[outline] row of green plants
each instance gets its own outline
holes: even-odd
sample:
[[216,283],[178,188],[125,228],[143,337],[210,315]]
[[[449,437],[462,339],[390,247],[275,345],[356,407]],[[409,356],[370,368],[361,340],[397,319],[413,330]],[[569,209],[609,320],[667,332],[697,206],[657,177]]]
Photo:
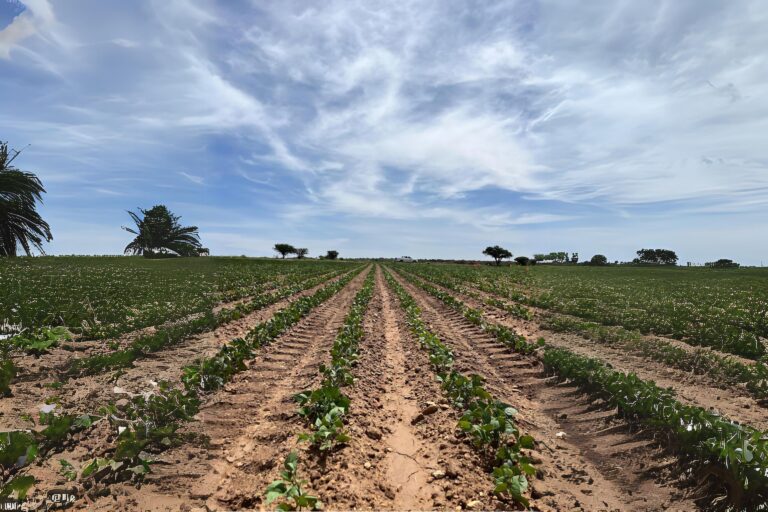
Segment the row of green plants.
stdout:
[[[468,296],[485,304],[505,311],[518,318],[525,320],[533,320],[534,314],[530,308],[516,302],[510,302],[491,295],[487,296],[468,286],[464,283],[458,280],[446,276],[442,273],[434,272],[430,272],[428,279],[433,282],[441,286],[460,294]],[[492,293],[484,289],[488,293]]]
[[174,345],[194,335],[213,330],[220,326],[239,319],[249,314],[335,277],[340,272],[335,272],[330,275],[323,275],[295,282],[290,282],[278,289],[253,296],[248,301],[229,308],[225,308],[215,312],[211,310],[198,317],[166,327],[160,328],[150,334],[142,335],[133,341],[124,349],[73,360],[64,373],[67,377],[99,374],[106,371],[117,370],[131,367],[134,361]]
[[589,339],[612,346],[623,348],[668,365],[688,372],[709,377],[716,385],[724,388],[740,384],[756,398],[763,400],[768,398],[768,365],[760,360],[752,364],[746,364],[735,359],[704,348],[695,348],[687,350],[662,339],[645,337],[641,333],[618,326],[607,326],[594,322],[585,321],[576,317],[553,314],[545,316],[542,327],[557,332],[577,333]]
[[[548,313],[544,317],[541,327],[557,332],[572,332],[602,343],[622,347],[677,368],[699,374],[708,376],[720,386],[743,384],[752,395],[759,399],[768,398],[768,365],[761,360],[751,364],[745,364],[735,359],[704,348],[695,348],[687,350],[661,339],[651,339],[644,337],[641,333],[618,326],[609,326],[583,320],[577,317]],[[487,323],[471,309],[454,308],[461,311],[468,320],[499,338],[499,328],[504,339],[510,339],[510,330],[506,327]],[[428,280],[460,293],[467,291],[460,286],[445,280],[430,276]],[[447,303],[451,304],[456,300],[453,296],[434,287],[427,285],[429,292]]]
[[[598,359],[581,356],[566,349],[547,346],[541,339],[534,343],[518,340],[510,344],[504,336],[500,341],[514,350],[527,343],[521,352],[528,353],[537,348],[546,370],[561,381],[573,382],[588,394],[600,397],[613,407],[617,407],[620,415],[631,421],[636,421],[665,433],[672,448],[677,449],[686,458],[689,467],[697,466],[702,474],[712,473],[726,483],[731,504],[737,510],[755,510],[768,499],[768,433],[746,425],[742,425],[701,407],[681,404],[676,398],[673,390],[660,388],[654,382],[641,379],[634,374],[617,371]],[[412,276],[406,275],[406,279],[468,317],[482,316],[482,312],[469,307],[455,298]]]
[[412,270],[427,278],[438,275],[471,284],[483,290],[520,303],[578,317],[606,325],[618,325],[644,333],[675,338],[692,345],[704,346],[752,359],[759,359],[768,355],[768,290],[765,286],[765,272],[761,269],[751,269],[738,272],[714,272],[698,269],[613,268],[609,269],[591,268],[537,267],[533,270],[521,269],[506,270],[450,266],[422,267],[415,265]]
[[396,294],[405,313],[409,327],[423,349],[428,352],[430,361],[446,395],[454,407],[462,413],[457,426],[468,438],[491,468],[495,483],[494,494],[508,497],[524,507],[529,506],[528,493],[528,479],[537,473],[530,459],[523,450],[535,448],[533,436],[521,434],[515,422],[516,409],[496,399],[485,389],[483,379],[477,374],[466,376],[453,369],[454,359],[452,351],[431,331],[421,317],[421,311],[412,296],[387,272],[385,276],[387,283]]
[[[258,294],[246,302],[216,312],[210,310],[197,317],[165,327],[161,327],[150,334],[141,335],[124,349],[73,360],[64,368],[58,369],[57,373],[64,378],[99,374],[105,371],[121,369],[131,367],[134,361],[178,343],[193,335],[212,330],[289,296],[319,284],[338,275],[340,270],[329,274],[306,278],[302,275],[287,280],[284,286],[274,291]],[[21,351],[35,355],[41,355],[61,341],[71,339],[71,334],[64,326],[54,328],[44,328],[31,336],[26,333],[0,341],[0,396],[8,395],[12,392],[10,386],[18,371],[12,359],[13,353]]]
[[[370,271],[361,289],[357,294],[331,349],[331,362],[327,365],[320,365],[319,371],[323,378],[319,387],[315,389],[303,391],[294,396],[294,400],[299,404],[298,413],[306,422],[311,432],[299,434],[299,440],[309,442],[311,451],[323,456],[349,440],[349,434],[344,431],[344,417],[347,413],[350,405],[350,398],[342,392],[343,387],[351,385],[354,381],[352,370],[359,358],[359,343],[364,338],[363,319],[373,294],[375,271]],[[300,510],[306,508],[314,511],[323,507],[318,497],[307,493],[302,487],[307,483],[298,477],[299,458],[297,452],[291,451],[285,460],[280,478],[270,483],[265,492],[267,506],[278,500],[277,509],[282,510]]]
[[102,421],[108,421],[115,432],[114,447],[102,457],[97,457],[84,464],[80,472],[82,482],[106,482],[129,479],[137,480],[149,471],[153,455],[183,440],[177,433],[183,422],[188,421],[197,413],[201,399],[208,393],[222,387],[237,373],[246,369],[246,361],[253,358],[257,349],[270,343],[294,325],[316,307],[337,293],[358,274],[359,270],[344,276],[340,279],[323,287],[312,295],[300,298],[276,313],[268,320],[256,326],[243,338],[238,338],[223,346],[217,354],[200,360],[182,370],[182,386],[178,388],[162,381],[153,392],[130,397],[127,404],[111,403],[99,410],[99,414],[75,417],[70,415],[54,415],[45,419],[56,422],[58,437],[48,439],[45,434],[32,431],[19,431],[3,434],[0,446],[0,468],[8,478],[0,488],[0,494],[14,491],[21,495],[22,483],[29,487],[35,483],[25,475],[15,476],[18,471],[42,453],[61,449],[61,443],[64,438]]
[[244,258],[204,258],[151,261],[140,258],[78,257],[44,257],[34,258],[3,259],[0,263],[0,322],[20,326],[28,331],[51,327],[65,326],[80,339],[108,339],[146,327],[180,319],[189,315],[209,310],[222,301],[234,300],[265,291],[286,276],[312,276],[337,270],[348,265],[340,262],[314,261],[286,265],[282,262]]

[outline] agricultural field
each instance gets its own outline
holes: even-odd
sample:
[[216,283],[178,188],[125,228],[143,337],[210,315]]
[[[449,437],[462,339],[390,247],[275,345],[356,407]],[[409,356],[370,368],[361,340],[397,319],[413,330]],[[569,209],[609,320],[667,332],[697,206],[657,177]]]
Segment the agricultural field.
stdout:
[[438,264],[220,258],[169,259],[56,257],[0,261],[0,321],[5,325],[0,345],[0,486],[7,501],[43,504],[50,490],[62,490],[77,510],[458,510],[768,510],[768,359],[766,355],[767,274],[758,269],[731,270],[557,266],[503,267]]

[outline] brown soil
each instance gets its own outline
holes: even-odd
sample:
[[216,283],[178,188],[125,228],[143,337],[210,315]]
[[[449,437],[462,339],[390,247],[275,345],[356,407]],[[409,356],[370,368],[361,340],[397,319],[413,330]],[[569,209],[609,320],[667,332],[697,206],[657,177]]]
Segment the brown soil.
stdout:
[[420,289],[398,278],[420,306],[423,318],[437,335],[453,349],[458,370],[468,373],[476,373],[487,379],[487,387],[494,395],[518,409],[520,426],[536,438],[540,456],[537,465],[544,478],[534,481],[535,505],[542,510],[572,510],[579,507],[588,510],[696,510],[696,504],[675,485],[673,469],[676,459],[615,416],[614,411],[602,409],[570,386],[556,384],[545,376],[538,360],[533,356],[524,356],[514,353],[439,301]]
[[[350,397],[349,430],[352,438],[348,446],[330,456],[324,464],[314,463],[310,470],[313,487],[326,502],[326,507],[331,510],[422,510],[463,508],[469,503],[478,508],[492,508],[487,495],[492,486],[492,482],[473,449],[456,436],[457,413],[443,400],[440,386],[431,372],[427,356],[410,335],[396,299],[387,288],[379,270],[377,277],[376,290],[364,322],[366,336],[360,347],[361,356],[355,371],[356,383],[348,392]],[[436,410],[419,418],[420,412]]]
[[52,389],[45,385],[57,381],[56,376],[48,374],[33,382],[23,382],[13,385],[14,395],[0,400],[0,431],[28,427],[20,415],[29,414],[36,418],[40,406],[48,400],[56,399],[60,406],[59,410],[72,414],[95,413],[100,406],[122,397],[115,390],[131,393],[145,392],[161,381],[177,382],[181,375],[181,369],[201,356],[209,356],[217,352],[222,345],[237,337],[241,337],[257,324],[266,320],[293,300],[313,293],[330,281],[303,291],[264,308],[253,312],[240,319],[224,324],[213,330],[193,336],[179,343],[134,362],[134,366],[125,370],[117,377],[111,372],[67,380],[60,389]]
[[364,271],[335,296],[317,308],[288,332],[260,351],[256,358],[249,362],[247,370],[238,374],[224,389],[208,396],[195,420],[184,429],[185,433],[208,437],[208,443],[188,443],[163,453],[143,486],[139,489],[127,484],[111,486],[111,497],[98,500],[88,510],[178,510],[193,507],[206,507],[210,510],[234,510],[259,508],[266,485],[279,476],[282,461],[289,452],[297,447],[297,434],[305,429],[292,398],[296,393],[314,386],[319,381],[318,366],[330,358],[330,348],[349,308],[364,279]]
[[559,333],[542,329],[537,321],[527,321],[516,317],[503,310],[485,304],[469,296],[455,292],[434,283],[429,283],[438,288],[457,297],[469,306],[484,312],[489,320],[509,327],[529,339],[537,339],[542,336],[550,345],[566,348],[581,355],[598,358],[613,365],[617,370],[636,373],[640,378],[653,381],[660,386],[674,389],[681,402],[714,410],[734,420],[763,430],[768,429],[768,414],[766,414],[766,402],[754,399],[743,386],[729,386],[725,389],[706,375],[699,375],[677,369],[651,359],[643,355],[597,342],[575,334]]
[[[76,510],[218,511],[267,509],[262,498],[267,485],[278,477],[284,457],[293,449],[300,453],[299,475],[308,481],[306,489],[321,498],[327,510],[401,510],[520,509],[492,495],[493,482],[488,466],[455,427],[460,413],[449,406],[430,367],[427,355],[410,332],[395,294],[386,286],[381,269],[377,268],[374,294],[364,319],[364,338],[360,344],[360,357],[353,369],[355,383],[343,390],[352,400],[346,420],[350,441],[322,458],[297,439],[307,428],[292,398],[296,393],[316,386],[320,382],[319,365],[330,360],[330,350],[367,272],[363,273],[268,346],[261,349],[247,367],[221,390],[206,396],[197,417],[181,429],[188,441],[159,455],[151,473],[140,486],[127,483],[109,485],[107,496],[77,503]],[[436,299],[396,276],[418,303],[426,323],[454,352],[456,369],[466,374],[476,373],[486,378],[486,388],[497,398],[518,408],[518,426],[537,440],[531,454],[538,473],[532,484],[532,509],[543,511],[615,511],[698,510],[686,481],[679,479],[679,460],[652,439],[649,432],[637,430],[569,385],[560,385],[545,376],[537,357],[515,354]],[[116,397],[112,386],[139,393],[161,379],[178,380],[181,366],[242,334],[286,305],[287,300],[140,361],[113,383],[107,374],[74,380],[62,391],[25,387],[31,396],[24,410],[34,409],[47,396],[59,393],[69,412],[89,410]],[[110,448],[110,427],[103,421],[98,427],[71,439],[65,450],[29,467],[25,472],[38,478],[37,490],[70,486],[58,473],[59,460],[66,459],[79,469],[84,462]],[[537,329],[493,308],[482,306],[491,318],[515,328]],[[566,338],[561,341],[603,357],[587,341]],[[9,411],[4,418],[17,418],[21,409]],[[647,362],[628,362],[650,372]]]
[[[39,356],[23,354],[13,356],[18,368],[18,374],[13,381],[13,387],[23,383],[32,384],[50,382],[54,372],[66,369],[74,359],[100,354],[110,353],[115,350],[124,349],[139,337],[155,333],[159,328],[168,328],[200,317],[202,313],[193,313],[161,324],[149,326],[125,333],[116,338],[111,339],[83,340],[76,338],[72,341],[62,343]],[[233,308],[252,299],[253,295],[231,301],[221,302],[211,309],[214,314],[228,308]],[[277,290],[285,279],[285,275],[278,275],[259,293],[265,293]],[[4,397],[0,397],[1,403]]]
[[[745,365],[750,365],[755,364],[755,360],[746,358],[735,354],[719,351],[710,347],[693,345],[689,344],[684,341],[659,335],[643,335],[643,337],[651,341],[658,340],[691,353],[698,350],[702,350],[716,355],[720,357],[727,358]],[[582,321],[587,321],[587,320],[574,316],[554,311],[525,304],[518,303],[524,306],[533,312],[536,320],[540,322],[553,314],[557,314],[565,317],[576,318]],[[491,294],[473,286],[468,282],[464,286],[483,297],[501,299],[512,304],[516,302],[508,298]],[[520,286],[519,290],[526,292]],[[612,326],[604,323],[608,327]],[[440,286],[434,283],[435,286]]]

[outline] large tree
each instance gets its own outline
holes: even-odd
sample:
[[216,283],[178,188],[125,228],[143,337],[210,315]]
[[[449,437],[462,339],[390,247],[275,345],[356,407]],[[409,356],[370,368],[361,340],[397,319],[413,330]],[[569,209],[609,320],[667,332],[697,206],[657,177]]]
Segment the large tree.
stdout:
[[334,260],[338,259],[339,252],[335,250],[328,250],[326,256],[325,254],[325,259]]
[[486,255],[492,257],[495,261],[496,265],[500,265],[502,260],[503,259],[507,259],[512,257],[512,253],[509,251],[497,245],[492,247],[487,247],[482,253]]
[[29,257],[32,247],[44,254],[42,245],[45,241],[50,242],[52,237],[49,225],[45,222],[36,210],[38,201],[42,202],[42,195],[45,191],[40,180],[35,174],[22,171],[11,165],[21,151],[13,151],[9,152],[7,143],[0,142],[0,256],[15,257],[20,246]]
[[638,258],[635,261],[639,263],[651,264],[676,265],[678,257],[674,251],[666,249],[642,249],[637,251]]
[[278,243],[272,248],[281,255],[283,259],[289,254],[293,254],[296,253],[296,248],[289,244],[283,243]]
[[139,208],[139,213],[127,211],[136,225],[136,229],[123,227],[127,231],[138,236],[126,246],[124,252],[147,257],[162,255],[196,256],[200,254],[201,245],[197,226],[181,226],[180,217],[172,214],[165,205],[157,205],[148,210]]
[[298,259],[303,259],[309,252],[310,251],[306,248],[296,248],[295,251],[296,254]]

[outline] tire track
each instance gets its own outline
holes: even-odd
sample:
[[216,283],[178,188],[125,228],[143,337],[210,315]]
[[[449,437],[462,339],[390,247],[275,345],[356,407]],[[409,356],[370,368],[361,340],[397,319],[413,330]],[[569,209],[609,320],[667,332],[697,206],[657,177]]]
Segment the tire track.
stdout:
[[[17,389],[13,396],[0,401],[0,421],[3,429],[17,429],[27,427],[22,417],[25,413],[36,417],[40,405],[56,396],[61,410],[77,414],[90,413],[109,402],[121,398],[112,391],[116,386],[129,393],[140,393],[152,389],[155,383],[162,381],[178,382],[181,374],[181,369],[201,357],[214,355],[221,346],[235,338],[244,336],[254,326],[268,319],[276,312],[297,299],[312,294],[324,286],[342,277],[338,276],[323,283],[297,293],[236,320],[224,324],[212,330],[192,336],[183,341],[135,361],[132,367],[119,372],[115,378],[115,372],[106,372],[96,375],[70,378],[58,389],[50,388],[39,382],[35,384],[25,383],[22,389]],[[55,381],[55,377],[49,375],[46,380]]]
[[238,374],[225,388],[209,397],[196,417],[197,421],[184,428],[186,434],[209,439],[204,443],[188,443],[163,453],[157,466],[140,489],[124,484],[112,486],[113,497],[99,500],[92,508],[103,510],[177,510],[203,506],[209,510],[231,510],[259,508],[266,485],[277,477],[283,457],[295,446],[297,433],[303,429],[302,421],[297,415],[293,395],[319,382],[318,365],[330,359],[329,351],[355,295],[364,281],[366,269],[335,296],[317,308],[288,332],[263,349],[248,365],[248,369]]
[[705,375],[699,375],[677,369],[637,353],[593,341],[576,334],[560,333],[544,329],[535,321],[528,321],[514,317],[506,311],[485,304],[469,296],[446,288],[435,283],[416,276],[431,285],[458,298],[471,307],[483,311],[490,320],[510,328],[530,339],[544,338],[549,345],[566,348],[580,355],[597,358],[609,363],[616,369],[626,373],[634,373],[644,380],[652,380],[660,386],[674,389],[681,402],[714,410],[734,420],[764,430],[768,429],[768,418],[765,405],[748,394],[743,386],[733,385],[724,388],[720,387]]
[[534,503],[542,509],[559,510],[583,507],[588,510],[622,510],[645,511],[667,509],[671,506],[692,510],[697,508],[673,483],[673,471],[677,459],[668,455],[650,439],[631,430],[630,426],[616,417],[613,410],[604,410],[570,386],[552,384],[543,373],[540,363],[535,358],[514,353],[478,328],[468,322],[458,313],[400,277],[395,275],[399,282],[414,296],[422,310],[423,317],[446,344],[453,348],[458,371],[477,373],[487,379],[487,389],[520,410],[519,424],[536,438],[540,448],[537,466],[543,479],[534,480]]
[[324,461],[318,461],[309,468],[312,482],[328,509],[337,510],[361,509],[368,510],[422,510],[462,507],[486,493],[493,484],[479,465],[474,451],[455,437],[456,414],[443,399],[440,387],[430,370],[428,358],[411,337],[395,297],[391,295],[378,269],[374,296],[364,321],[365,337],[360,346],[360,358],[354,372],[356,377],[354,386],[343,390],[352,398],[348,416],[348,429],[352,437],[347,446]]

